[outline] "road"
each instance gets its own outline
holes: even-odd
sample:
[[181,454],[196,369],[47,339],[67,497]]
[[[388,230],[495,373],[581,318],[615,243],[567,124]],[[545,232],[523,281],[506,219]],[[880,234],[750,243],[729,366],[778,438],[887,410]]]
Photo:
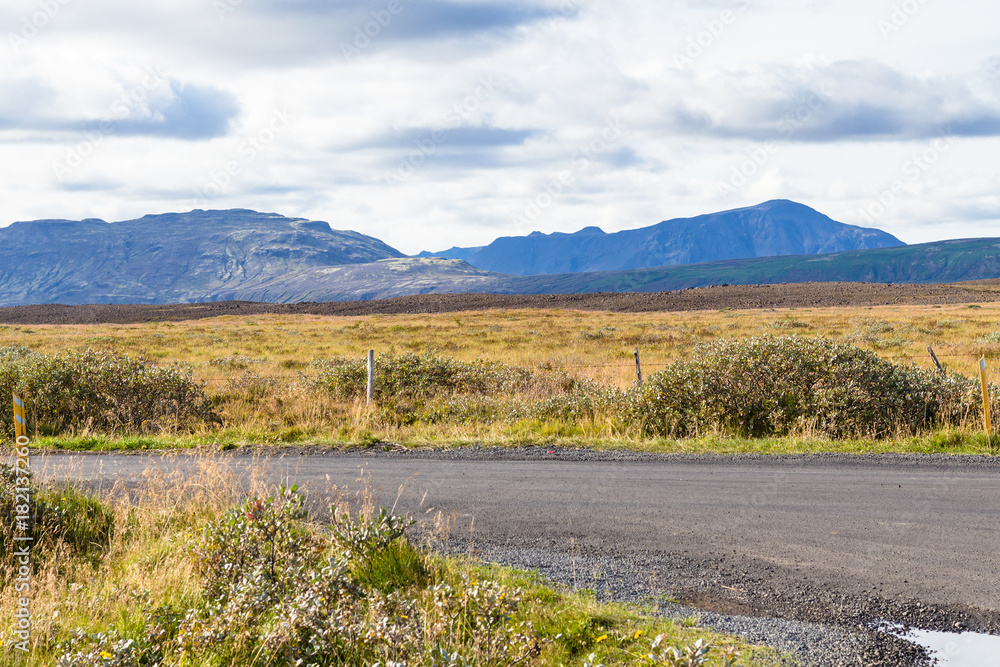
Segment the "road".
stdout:
[[[271,483],[291,480],[317,498],[332,494],[332,487],[359,489],[362,470],[379,503],[416,517],[426,526],[439,513],[453,521],[451,536],[458,542],[471,534],[480,550],[535,549],[584,556],[603,556],[642,563],[642,572],[652,572],[658,587],[708,608],[818,620],[844,613],[844,600],[855,600],[855,617],[903,613],[897,602],[907,600],[910,608],[969,610],[995,628],[1000,610],[1000,466],[995,459],[946,459],[942,457],[662,457],[536,450],[522,456],[516,452],[421,454],[324,454],[271,458],[261,463],[244,454],[225,458],[225,465],[243,473],[256,464]],[[178,468],[192,474],[205,457],[89,454],[37,456],[34,466],[51,476],[90,480],[109,485],[120,479],[137,479],[144,470]]]

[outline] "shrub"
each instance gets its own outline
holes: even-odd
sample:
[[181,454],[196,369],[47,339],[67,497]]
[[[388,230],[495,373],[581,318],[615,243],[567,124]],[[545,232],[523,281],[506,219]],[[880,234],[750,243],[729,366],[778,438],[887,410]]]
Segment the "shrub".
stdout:
[[[20,348],[0,349],[0,396],[21,395],[25,400],[28,414],[40,433],[55,434],[83,428],[104,431],[148,431],[156,429],[190,427],[200,422],[217,420],[202,387],[190,375],[175,368],[157,367],[125,355],[102,351],[89,351],[50,355],[36,353]],[[12,416],[9,411],[0,411],[0,425],[9,430],[13,429]]]
[[[532,377],[531,371],[499,362],[478,359],[472,362],[465,362],[431,353],[420,355],[408,353],[398,357],[382,354],[377,357],[375,368],[376,395],[380,397],[411,398],[450,394],[470,394],[493,395],[516,392],[527,386]],[[366,361],[359,359],[332,359],[313,363],[320,371],[314,385],[337,398],[356,398],[365,395],[367,379]]]
[[332,527],[324,539],[305,525],[304,498],[293,489],[282,489],[276,498],[248,500],[208,526],[193,550],[203,582],[203,606],[188,613],[175,638],[180,649],[192,656],[216,656],[234,664],[282,664],[305,665],[427,663],[501,665],[513,657],[537,654],[538,643],[529,625],[512,621],[520,600],[520,591],[489,582],[472,582],[457,589],[431,580],[422,556],[405,540],[404,532],[410,522],[382,510],[371,519],[334,511]]
[[853,435],[883,436],[900,428],[911,433],[942,423],[958,421],[975,409],[975,383],[963,377],[944,375],[915,367],[897,365],[861,348],[816,338],[762,336],[741,341],[723,340],[698,346],[692,359],[675,363],[651,377],[630,403],[631,414],[647,432],[665,435],[688,435],[704,428],[717,426],[744,436],[756,437],[787,433],[795,427],[808,426],[837,437]]

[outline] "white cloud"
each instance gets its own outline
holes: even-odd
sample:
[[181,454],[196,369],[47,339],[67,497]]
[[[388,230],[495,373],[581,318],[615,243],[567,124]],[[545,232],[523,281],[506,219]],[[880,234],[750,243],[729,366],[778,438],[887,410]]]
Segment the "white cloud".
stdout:
[[[490,0],[367,0],[360,2],[305,0],[13,0],[0,6],[0,141],[6,153],[0,172],[6,222],[45,217],[121,219],[191,207],[199,198],[213,208],[241,207],[325,219],[335,226],[375,235],[407,252],[486,243],[496,236],[533,231],[574,231],[591,223],[610,231],[782,197],[797,199],[847,223],[904,174],[904,165],[948,126],[955,144],[914,182],[909,181],[875,223],[907,241],[979,234],[996,225],[1000,120],[1000,56],[995,48],[996,5],[977,0],[927,3],[886,39],[878,28],[894,4],[862,0],[827,0],[806,6],[787,0],[728,1]],[[676,57],[698,38],[705,43],[699,56],[678,69]],[[150,71],[163,73],[154,86],[143,85]],[[741,181],[722,197],[720,185]]]

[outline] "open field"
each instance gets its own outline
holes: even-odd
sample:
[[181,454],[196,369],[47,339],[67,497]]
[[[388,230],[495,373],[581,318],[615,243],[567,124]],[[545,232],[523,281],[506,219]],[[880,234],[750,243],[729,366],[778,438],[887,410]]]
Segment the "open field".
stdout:
[[[852,344],[895,362],[933,368],[925,347],[931,345],[947,371],[973,377],[979,356],[1000,357],[1000,302],[949,303],[956,291],[966,297],[983,286],[916,286],[930,290],[920,298],[943,303],[909,304],[633,312],[561,308],[492,309],[438,313],[347,315],[285,314],[226,315],[200,319],[119,324],[0,324],[0,346],[25,346],[42,353],[88,350],[123,352],[165,366],[190,370],[194,379],[204,383],[224,423],[190,432],[127,434],[125,439],[113,438],[115,446],[139,447],[196,443],[275,443],[370,444],[381,441],[417,445],[447,445],[467,443],[512,444],[554,442],[668,451],[934,451],[989,452],[988,443],[971,432],[947,433],[900,440],[836,441],[801,433],[792,438],[742,439],[717,431],[682,440],[650,438],[602,423],[547,423],[528,420],[499,424],[399,424],[377,419],[357,400],[336,399],[313,392],[310,384],[319,372],[315,362],[333,358],[362,359],[369,348],[388,355],[435,353],[462,361],[486,359],[541,373],[556,372],[609,387],[628,388],[635,380],[634,348],[639,347],[645,378],[675,361],[689,357],[699,343],[764,335],[816,337]],[[46,441],[53,446],[102,447],[111,444],[104,433],[85,430]],[[604,295],[610,299],[655,297],[660,295]],[[709,295],[729,288],[676,292]],[[819,286],[785,286],[792,297],[799,288]],[[995,291],[977,291],[993,298]]]

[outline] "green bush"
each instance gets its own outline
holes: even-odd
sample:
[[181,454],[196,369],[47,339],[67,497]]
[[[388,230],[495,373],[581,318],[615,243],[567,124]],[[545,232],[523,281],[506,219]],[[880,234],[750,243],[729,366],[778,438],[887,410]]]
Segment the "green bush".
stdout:
[[708,428],[719,427],[743,436],[756,437],[787,433],[795,428],[809,427],[836,437],[853,436],[883,436],[901,431],[913,433],[939,424],[958,422],[978,409],[976,399],[978,383],[960,376],[947,376],[915,367],[895,364],[860,348],[816,338],[762,336],[741,341],[723,340],[697,346],[692,359],[677,362],[650,377],[644,387],[631,397],[629,414],[649,433],[661,435],[689,435]]
[[[202,385],[195,382],[190,375],[175,368],[157,367],[126,355],[103,351],[75,352],[51,355],[35,353],[23,348],[5,348],[0,351],[0,397],[16,393],[24,399],[30,423],[35,425],[39,433],[49,435],[82,429],[110,432],[125,431],[149,431],[166,428],[189,428],[197,423],[217,420]],[[10,432],[13,428],[11,410],[0,410],[0,424]]]
[[325,538],[307,528],[303,497],[293,489],[282,489],[276,498],[248,500],[208,526],[194,550],[203,587],[203,606],[189,612],[176,633],[177,648],[192,657],[217,657],[227,664],[358,665],[397,663],[433,664],[447,653],[446,664],[505,665],[509,656],[534,654],[539,646],[529,626],[512,622],[521,593],[489,582],[458,589],[433,583],[423,556],[405,540],[404,531],[411,522],[382,510],[371,519],[333,512],[333,523]]
[[[499,362],[484,360],[465,362],[431,353],[420,355],[408,353],[398,357],[382,353],[377,357],[375,367],[375,388],[377,397],[404,398],[428,397],[446,394],[470,394],[493,395],[515,393],[524,389],[532,379],[531,371]],[[320,372],[315,385],[336,398],[357,398],[365,395],[367,380],[366,360],[360,359],[333,359],[313,362]]]

